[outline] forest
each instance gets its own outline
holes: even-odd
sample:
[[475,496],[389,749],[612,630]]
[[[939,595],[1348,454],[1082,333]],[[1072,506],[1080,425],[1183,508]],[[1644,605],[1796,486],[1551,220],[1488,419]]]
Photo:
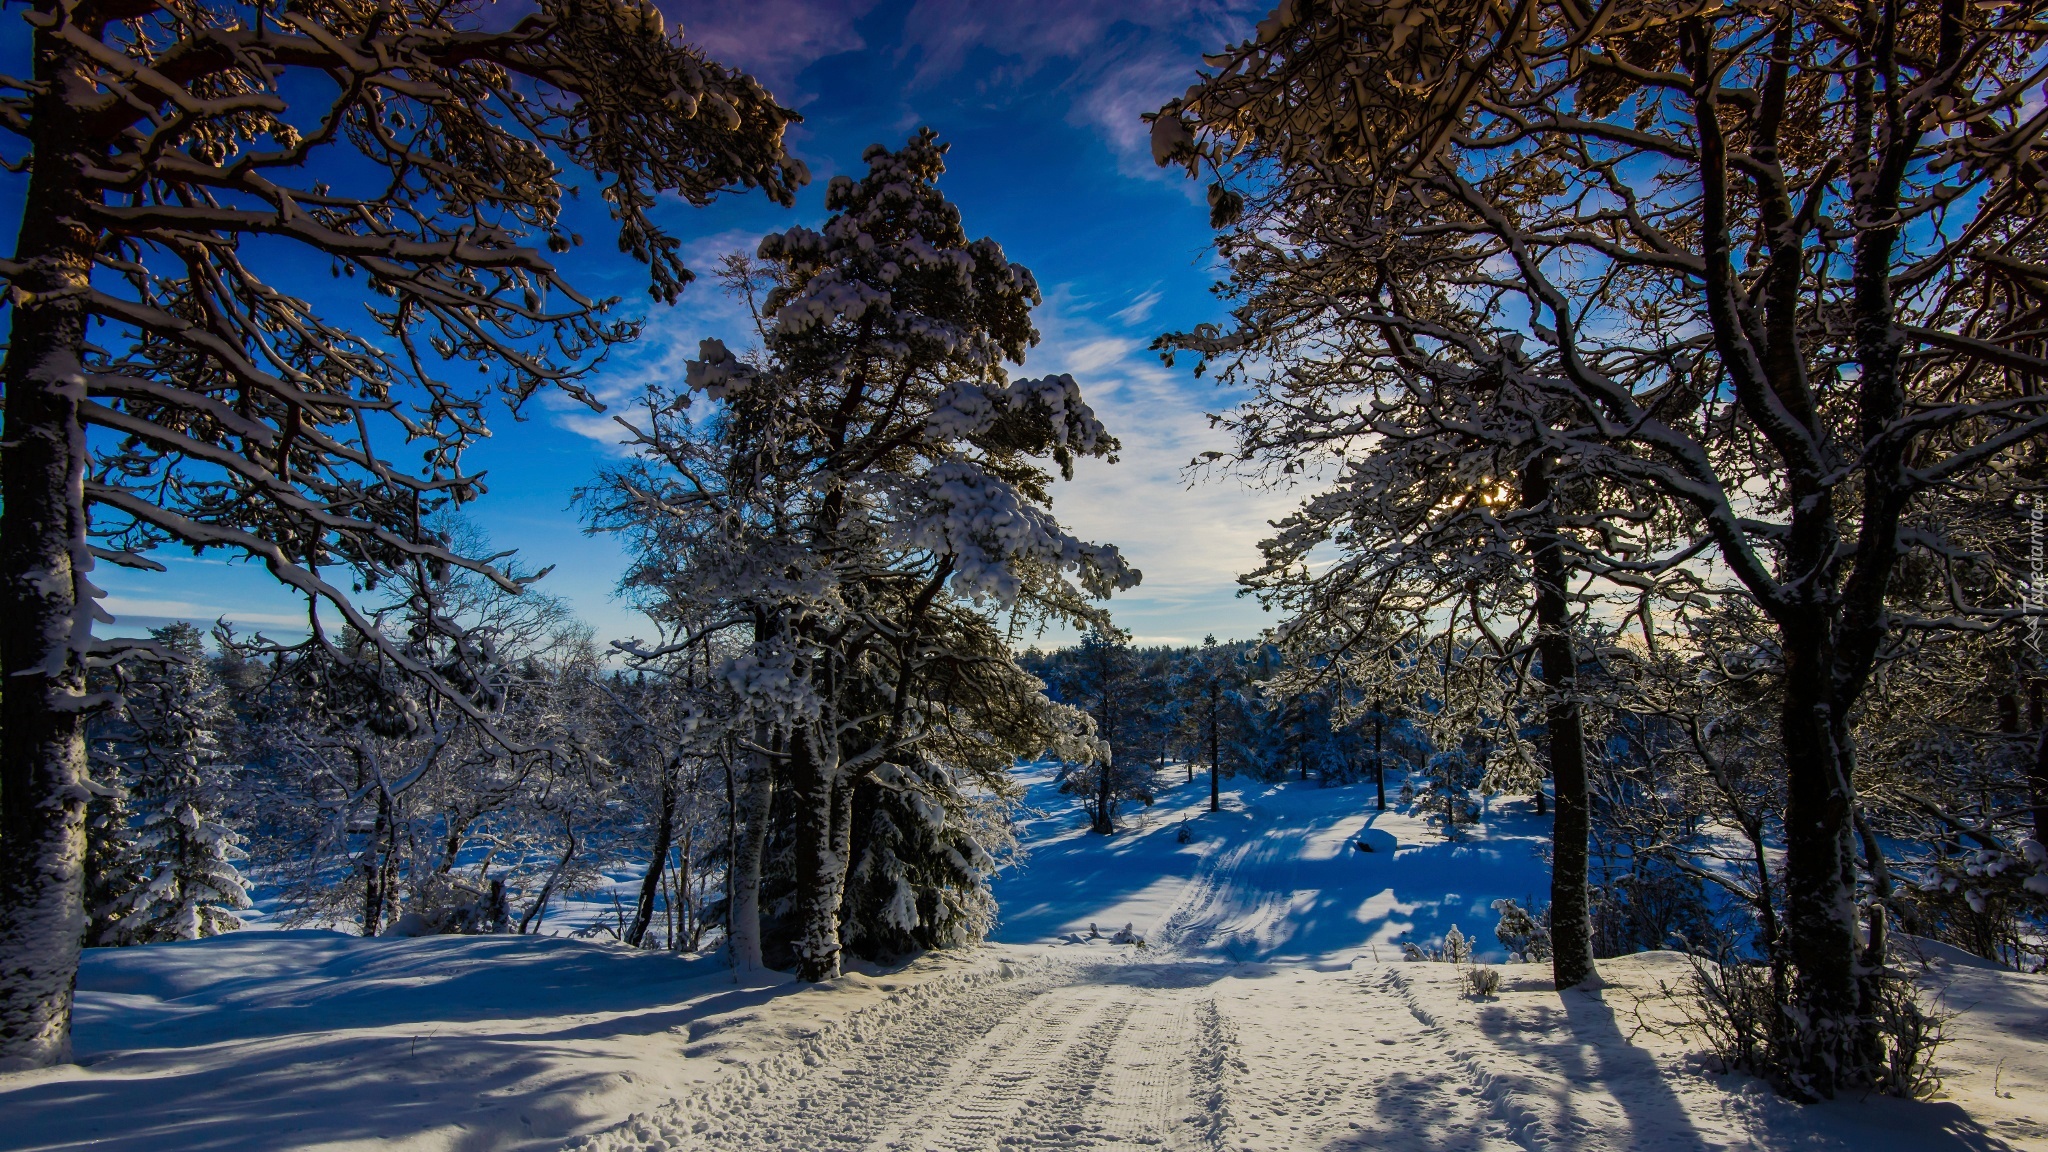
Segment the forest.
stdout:
[[[1720,1052],[1797,1099],[1919,1091],[1936,1018],[1887,951],[1903,934],[2024,973],[2048,967],[2048,685],[2041,501],[2048,486],[2047,5],[1285,0],[1244,37],[1187,66],[1187,90],[1144,117],[1152,161],[1206,187],[1217,318],[1156,336],[1150,352],[1209,381],[1227,445],[1188,464],[1190,483],[1279,489],[1294,501],[1238,584],[1277,621],[1265,634],[1169,646],[1132,637],[1110,609],[1142,576],[1115,544],[1081,538],[1052,511],[1057,487],[1127,449],[1071,374],[1026,372],[1047,293],[945,195],[948,142],[917,127],[825,180],[823,223],[773,230],[701,270],[685,267],[675,209],[751,194],[787,207],[813,177],[786,137],[800,113],[679,35],[642,0],[544,0],[507,14],[415,0],[41,0],[27,7],[33,74],[0,78],[0,116],[24,209],[6,282],[0,593],[0,1070],[65,1062],[81,951],[234,933],[261,894],[279,922],[382,936],[544,934],[567,900],[637,876],[585,935],[831,982],[848,966],[981,942],[1000,915],[990,880],[1018,855],[1019,765],[1048,764],[1092,831],[1113,841],[1166,783],[1247,781],[1363,785],[1457,841],[1507,807],[1551,817],[1546,900],[1503,909],[1501,937],[1565,989],[1588,984],[1602,959],[1665,948],[1695,955],[1701,1026]],[[501,549],[471,514],[490,495],[463,455],[546,396],[613,420],[623,452],[576,487],[572,516],[630,558],[616,585],[642,635],[600,636],[547,588],[547,556]],[[168,550],[259,566],[304,602],[298,630],[184,623],[110,638],[93,570],[153,571]],[[684,292],[724,294],[745,319],[620,405],[594,391],[607,360]],[[646,299],[579,288],[567,187],[593,186]]]

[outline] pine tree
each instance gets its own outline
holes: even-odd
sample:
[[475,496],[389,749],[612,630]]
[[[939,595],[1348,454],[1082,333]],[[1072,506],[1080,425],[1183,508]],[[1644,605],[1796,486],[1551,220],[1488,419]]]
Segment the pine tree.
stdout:
[[[1038,681],[1020,675],[997,621],[1106,625],[1096,601],[1139,579],[1114,548],[1073,538],[1050,513],[1052,469],[1070,478],[1076,457],[1112,457],[1117,447],[1066,374],[1030,380],[1009,375],[1038,337],[1029,317],[1040,296],[1034,279],[991,239],[970,239],[938,186],[946,147],[924,129],[899,150],[868,148],[866,176],[830,181],[825,227],[770,234],[731,279],[752,305],[763,346],[746,356],[706,339],[680,390],[650,392],[635,438],[638,462],[607,477],[594,494],[594,522],[632,535],[639,557],[626,579],[670,640],[660,648],[631,648],[643,661],[714,646],[722,677],[741,701],[730,723],[759,759],[747,767],[747,833],[734,870],[733,943],[740,964],[756,964],[771,901],[762,893],[773,813],[791,812],[792,948],[800,977],[823,980],[838,975],[852,803],[863,779],[914,745],[928,756],[935,732],[991,710],[990,678],[1009,684],[994,698],[1030,739],[1010,754],[1038,754],[1073,720],[1043,698]],[[716,406],[710,418],[687,410],[700,398]]]
[[84,905],[89,920],[84,945],[96,947],[134,943],[132,932],[150,902],[149,876],[138,843],[127,783],[120,761],[102,749],[93,757],[96,769],[93,793],[87,805]]
[[249,907],[248,884],[235,865],[248,857],[241,847],[242,839],[223,819],[227,790],[238,768],[230,757],[229,736],[236,720],[193,626],[179,622],[151,633],[171,660],[149,663],[127,688],[124,760],[143,811],[134,845],[145,879],[146,901],[137,901],[124,934],[133,943],[195,939],[241,928],[238,912]]
[[1416,776],[1421,784],[1414,800],[1417,814],[1438,814],[1443,820],[1446,839],[1457,839],[1459,824],[1470,822],[1477,810],[1471,793],[1479,781],[1480,773],[1471,756],[1460,746],[1432,753]]
[[841,918],[845,947],[869,957],[890,958],[933,947],[953,947],[981,940],[995,922],[996,904],[987,880],[997,867],[988,842],[1007,839],[1007,820],[998,802],[964,792],[951,769],[928,760],[884,765],[856,788],[853,804],[852,861]]

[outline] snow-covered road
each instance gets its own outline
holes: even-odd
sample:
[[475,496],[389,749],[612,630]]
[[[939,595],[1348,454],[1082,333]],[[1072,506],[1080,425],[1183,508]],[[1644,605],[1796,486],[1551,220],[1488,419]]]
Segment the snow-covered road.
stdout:
[[[1974,1060],[1953,1064],[1958,1086],[1999,1061],[2006,1093],[2026,1076],[2025,1099],[1985,1093],[1959,1105],[1865,1101],[1799,1109],[1750,1080],[1710,1076],[1671,1025],[1688,963],[1668,952],[1602,962],[1607,988],[1558,995],[1542,966],[1507,965],[1502,994],[1485,1002],[1468,998],[1458,966],[1399,961],[1401,940],[1436,944],[1454,924],[1497,957],[1491,902],[1502,895],[1526,900],[1548,880],[1539,855],[1549,823],[1511,800],[1459,844],[1399,811],[1376,812],[1369,787],[1257,786],[1230,790],[1224,812],[1207,813],[1205,780],[1179,781],[1111,838],[1096,837],[1046,769],[1027,769],[1026,860],[997,880],[1005,916],[975,975],[901,988],[792,1052],[748,1066],[716,1090],[684,1097],[583,1143],[592,1152],[688,1149],[843,1149],[847,1152],[1026,1152],[1039,1149],[1157,1149],[1193,1152],[1297,1152],[1575,1149],[1654,1152],[1762,1148],[1897,1150],[2047,1148],[2048,1046],[2024,1030],[2048,1017],[2048,980],[1961,969],[1942,978],[1972,988]],[[1127,923],[1148,941],[1143,948],[1109,942]]]
[[[1375,813],[1369,788],[1261,787],[1227,791],[1225,812],[1205,813],[1205,782],[1180,783],[1113,838],[1088,835],[1076,806],[1032,770],[1027,860],[997,880],[1005,915],[992,944],[885,967],[866,965],[827,986],[735,982],[715,957],[684,959],[563,938],[494,937],[363,940],[325,932],[245,932],[196,943],[93,951],[81,975],[77,1066],[0,1077],[0,1149],[591,1150],[749,1149],[764,1152],[1025,1152],[1034,1148],[1327,1152],[1552,1149],[2048,1150],[2048,979],[1939,962],[1928,973],[1955,1016],[1941,1061],[1947,1099],[1925,1104],[1871,1099],[1797,1108],[1748,1078],[1712,1076],[1671,1023],[1688,964],[1669,952],[1601,961],[1605,988],[1557,994],[1540,966],[1507,965],[1497,998],[1468,998],[1458,965],[1401,962],[1398,941],[1436,942],[1453,925],[1491,946],[1492,899],[1541,893],[1544,823],[1513,800],[1455,845],[1401,812]],[[1143,948],[1109,939],[1127,923],[1148,941]]]
[[[2048,1132],[2039,1123],[2042,1046],[2019,1035],[2026,1012],[2002,977],[1983,972],[1971,990],[2004,1000],[1995,1012],[1978,1001],[1974,1026],[2014,1029],[1987,1044],[2002,1051],[2005,1098],[1971,1090],[1954,1102],[1844,1101],[1804,1108],[1776,1099],[1757,1081],[1708,1075],[1676,1036],[1654,1032],[1674,1015],[1658,986],[1683,979],[1683,958],[1659,953],[1607,962],[1608,988],[1558,996],[1539,967],[1509,965],[1503,994],[1489,1002],[1466,998],[1455,965],[1365,961],[1343,971],[1129,955],[1074,958],[1045,948],[990,949],[991,971],[899,992],[795,1049],[736,1070],[727,1080],[568,1146],[581,1152],[667,1152],[686,1149],[842,1150],[849,1152],[1025,1152],[1058,1149],[1302,1152],[1573,1149],[1594,1152],[1829,1148],[1881,1152],[2048,1147]],[[1959,1081],[1993,1070],[1977,1055],[1950,1068]],[[2024,1007],[2039,1011],[2048,989],[2035,984]]]
[[852,1019],[830,1040],[735,1076],[731,1082],[588,1142],[589,1149],[680,1148],[1010,1149],[1209,1146],[1217,1075],[1230,1050],[1213,997],[1201,989],[1217,975],[1192,966],[1022,958],[998,962],[993,979],[951,983],[938,995],[903,994]]

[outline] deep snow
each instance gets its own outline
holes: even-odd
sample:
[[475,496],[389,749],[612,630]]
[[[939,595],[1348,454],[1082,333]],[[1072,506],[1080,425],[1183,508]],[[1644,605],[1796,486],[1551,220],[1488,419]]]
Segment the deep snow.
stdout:
[[[1112,839],[1088,834],[1077,804],[1033,767],[1024,833],[1031,854],[996,882],[1005,911],[994,944],[807,988],[776,979],[740,988],[713,958],[682,959],[560,937],[363,940],[325,932],[248,932],[201,942],[90,953],[80,978],[77,1066],[0,1077],[0,1149],[435,1148],[742,1149],[1184,1148],[1188,1149],[1837,1148],[1871,1152],[2048,1147],[2048,981],[1935,958],[1927,973],[1957,1015],[1942,1060],[1947,1099],[1925,1104],[1869,1099],[1799,1109],[1744,1078],[1712,1076],[1669,1026],[1675,1008],[1659,989],[1683,980],[1684,959],[1663,953],[1602,962],[1604,989],[1558,995],[1538,967],[1510,966],[1498,1000],[1466,999],[1456,966],[1398,961],[1399,940],[1435,941],[1453,924],[1490,947],[1493,898],[1541,896],[1543,821],[1511,799],[1460,845],[1400,813],[1374,814],[1370,787],[1228,786],[1225,813],[1206,814],[1207,782],[1175,783]],[[1142,949],[1106,939],[1127,922],[1148,942]]]

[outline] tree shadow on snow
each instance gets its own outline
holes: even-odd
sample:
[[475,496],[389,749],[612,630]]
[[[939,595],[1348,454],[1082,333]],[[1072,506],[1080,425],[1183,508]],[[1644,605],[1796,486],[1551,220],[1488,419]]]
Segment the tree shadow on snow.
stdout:
[[1871,1097],[1801,1105],[1773,1096],[1762,1082],[1736,1073],[1714,1078],[1715,1091],[1746,1099],[1753,1110],[1743,1143],[1729,1147],[1706,1139],[1695,1126],[1671,1079],[1704,1073],[1666,1070],[1654,1054],[1632,1042],[1631,1035],[1603,994],[1576,989],[1558,996],[1565,1023],[1561,1029],[1528,1033],[1517,1027],[1504,1007],[1490,1006],[1480,1012],[1479,1026],[1492,1042],[1562,1076],[1566,1086],[1554,1100],[1560,1135],[1568,1135],[1574,1122],[1574,1085],[1597,1083],[1620,1108],[1630,1133],[1629,1148],[1752,1148],[1767,1150],[1823,1147],[1856,1148],[1911,1148],[1921,1152],[2015,1152],[2012,1146],[1983,1128],[1955,1104]]

